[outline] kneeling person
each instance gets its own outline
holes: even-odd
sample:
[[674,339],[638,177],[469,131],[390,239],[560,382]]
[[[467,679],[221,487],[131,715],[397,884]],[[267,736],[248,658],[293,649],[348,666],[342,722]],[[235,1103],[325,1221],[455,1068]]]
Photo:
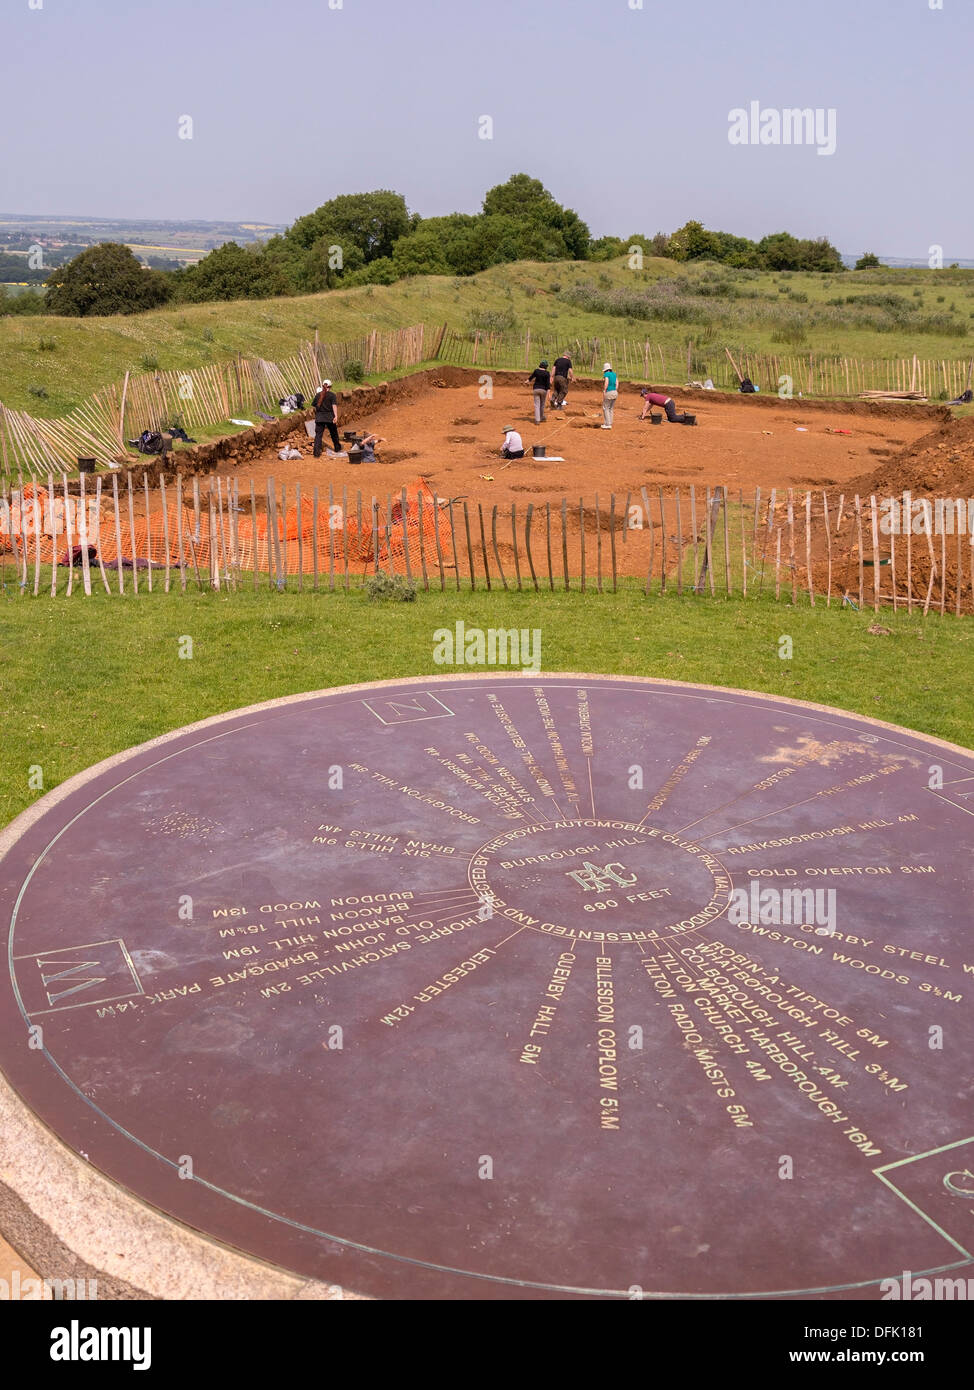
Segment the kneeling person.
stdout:
[[500,451],[502,456],[506,458],[520,458],[524,457],[523,441],[519,433],[512,427],[504,427],[504,440]]
[[668,421],[672,423],[684,423],[685,415],[677,412],[672,398],[651,388],[641,392],[645,403],[640,419],[645,419],[651,412],[653,405],[658,406],[664,410]]

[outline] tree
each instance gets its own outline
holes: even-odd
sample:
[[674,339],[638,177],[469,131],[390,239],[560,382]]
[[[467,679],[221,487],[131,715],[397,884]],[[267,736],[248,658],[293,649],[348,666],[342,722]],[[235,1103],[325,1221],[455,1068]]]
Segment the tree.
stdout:
[[800,244],[796,238],[787,232],[780,232],[764,237],[758,244],[758,250],[767,269],[774,270],[796,270],[801,268]]
[[488,190],[483,203],[483,212],[486,218],[500,217],[546,229],[547,237],[532,242],[550,248],[544,253],[531,259],[588,259],[591,234],[588,227],[574,211],[559,205],[541,182],[524,174],[514,174],[505,183]]
[[162,272],[144,269],[128,247],[119,243],[103,242],[87,249],[66,264],[54,270],[46,281],[48,289],[45,312],[72,317],[137,313],[157,307],[170,298],[171,278]]
[[403,196],[389,190],[378,190],[368,193],[341,195],[323,204],[312,213],[298,219],[286,233],[287,239],[307,250],[327,232],[335,237],[335,244],[340,245],[346,260],[350,259],[350,248],[355,245],[361,253],[365,264],[373,260],[391,255],[394,243],[415,227],[419,220],[410,216]]
[[842,272],[845,268],[840,252],[823,236],[813,240],[803,239],[799,241],[799,258],[800,268],[807,271],[833,273]]
[[881,263],[878,257],[875,253],[869,252],[859,258],[855,264],[854,270],[867,270],[881,267]]
[[553,202],[552,196],[540,181],[522,173],[513,175],[505,183],[492,187],[485,195],[482,207],[484,215],[504,215],[515,218],[526,217],[539,210],[547,203]]
[[287,294],[290,287],[283,271],[266,257],[261,245],[242,247],[231,240],[215,249],[200,261],[181,272],[178,280],[177,293],[179,299],[191,302],[227,301],[249,298],[266,298]]
[[615,236],[606,236],[590,242],[589,259],[599,262],[607,261],[618,258],[627,253],[630,244]]
[[439,228],[424,222],[415,232],[398,240],[393,249],[392,262],[399,276],[426,275],[449,275],[454,269],[448,258],[448,242]]
[[719,259],[720,245],[716,234],[706,230],[698,220],[690,220],[669,237],[668,255],[681,262],[707,257]]

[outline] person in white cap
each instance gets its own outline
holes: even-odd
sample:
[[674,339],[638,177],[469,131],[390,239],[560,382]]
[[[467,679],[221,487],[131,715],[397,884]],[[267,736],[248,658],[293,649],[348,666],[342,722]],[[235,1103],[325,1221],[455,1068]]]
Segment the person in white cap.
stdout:
[[612,429],[614,407],[618,396],[618,378],[610,363],[606,362],[603,369],[603,392],[602,403],[604,422],[601,428],[606,429]]
[[512,427],[504,427],[504,439],[501,449],[501,455],[506,458],[524,458],[524,448],[522,439],[518,431]]
[[326,379],[322,383],[313,400],[315,427],[313,454],[316,458],[321,456],[324,430],[328,429],[335,452],[340,452],[340,444],[337,426],[338,420],[337,395],[331,390],[332,382]]

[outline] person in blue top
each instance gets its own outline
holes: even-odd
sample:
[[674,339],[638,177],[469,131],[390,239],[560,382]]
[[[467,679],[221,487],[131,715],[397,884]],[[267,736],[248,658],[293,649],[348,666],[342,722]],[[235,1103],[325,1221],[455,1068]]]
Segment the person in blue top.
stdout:
[[604,418],[603,429],[612,429],[614,407],[618,396],[618,378],[610,363],[606,362],[603,369],[603,388],[602,405]]

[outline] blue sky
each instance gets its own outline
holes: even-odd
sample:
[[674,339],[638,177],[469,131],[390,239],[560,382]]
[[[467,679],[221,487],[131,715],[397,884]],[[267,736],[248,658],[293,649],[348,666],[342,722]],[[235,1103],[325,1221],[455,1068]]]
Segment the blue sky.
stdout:
[[[478,210],[485,189],[516,171],[531,173],[588,222],[594,234],[669,231],[694,216],[709,226],[749,236],[786,228],[801,236],[826,235],[845,252],[926,258],[930,245],[942,245],[947,260],[974,257],[974,193],[967,173],[974,5],[966,0],[833,0],[688,0],[683,4],[628,0],[340,0],[232,0],[170,0],[149,8],[134,0],[5,0],[0,25],[0,109],[6,139],[0,178],[0,208],[5,212],[288,222],[338,193],[392,187],[421,215]],[[836,153],[821,157],[814,146],[730,145],[728,113],[753,101],[765,108],[807,107],[836,112]],[[493,139],[478,139],[478,120],[492,117]],[[193,120],[193,139],[179,139],[180,116]]]

